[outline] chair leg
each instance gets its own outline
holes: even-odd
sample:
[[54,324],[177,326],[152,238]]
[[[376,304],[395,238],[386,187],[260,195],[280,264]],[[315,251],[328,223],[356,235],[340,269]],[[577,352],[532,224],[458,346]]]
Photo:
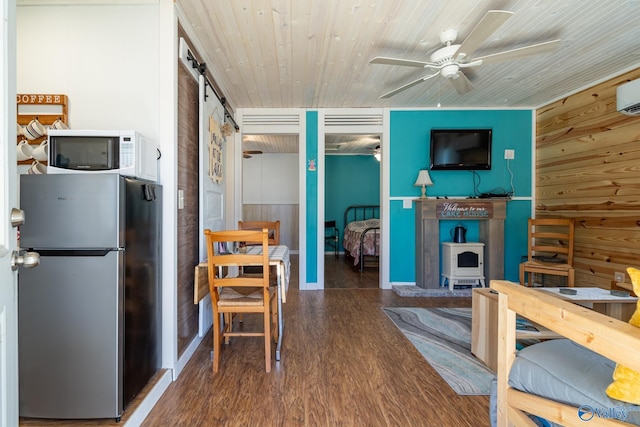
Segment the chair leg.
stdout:
[[226,344],[227,346],[230,342],[230,337],[225,335],[224,332],[231,332],[232,328],[233,320],[233,313],[224,313],[223,316],[223,322],[222,329],[223,331],[223,337],[220,338],[224,339],[225,346]]
[[272,337],[274,342],[277,342],[279,338],[279,322],[278,301],[276,297],[271,300],[271,311]]
[[213,371],[214,373],[218,372],[219,368],[220,355],[221,347],[221,317],[218,313],[217,317],[215,312],[214,314],[213,337]]
[[268,305],[264,311],[264,330],[265,352],[265,361],[266,371],[268,374],[271,370],[271,345],[272,347],[271,338],[270,311]]
[[520,264],[519,269],[519,277],[520,285],[525,286],[525,268],[523,264]]
[[567,280],[568,284],[567,282],[568,287],[574,287],[575,285],[575,272],[573,268],[570,268],[568,272]]

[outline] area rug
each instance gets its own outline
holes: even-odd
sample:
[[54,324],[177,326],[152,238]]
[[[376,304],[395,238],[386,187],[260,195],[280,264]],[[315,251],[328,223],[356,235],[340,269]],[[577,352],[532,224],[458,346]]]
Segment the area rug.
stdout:
[[447,287],[442,287],[435,289],[427,289],[412,285],[392,285],[392,290],[398,295],[404,297],[472,297],[472,288],[459,288],[452,291]]
[[480,361],[471,354],[471,308],[383,308],[383,310],[429,363],[458,395],[488,395],[494,374]]

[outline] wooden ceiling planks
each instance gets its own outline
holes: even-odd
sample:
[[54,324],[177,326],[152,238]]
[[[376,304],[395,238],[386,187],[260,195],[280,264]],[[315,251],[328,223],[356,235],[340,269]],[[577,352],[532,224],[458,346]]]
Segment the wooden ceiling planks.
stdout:
[[460,31],[459,41],[463,40],[488,9],[496,7],[491,0],[472,2],[415,0],[411,1],[374,0],[364,3],[358,0],[320,1],[266,0],[261,2],[239,1],[175,0],[194,28],[213,75],[235,107],[296,107],[306,108],[339,107],[415,107],[432,106],[439,100],[447,107],[534,107],[543,105],[597,81],[608,78],[640,63],[640,51],[636,42],[640,37],[640,2],[585,2],[581,0],[531,3],[527,0],[512,1],[507,8],[515,14],[479,48],[479,52],[488,53],[557,38],[563,39],[559,51],[522,60],[481,66],[469,73],[477,89],[464,96],[457,95],[447,82],[437,78],[388,99],[377,99],[382,93],[420,76],[425,70],[367,64],[372,57],[381,55],[425,59],[440,46],[438,33],[451,27]]

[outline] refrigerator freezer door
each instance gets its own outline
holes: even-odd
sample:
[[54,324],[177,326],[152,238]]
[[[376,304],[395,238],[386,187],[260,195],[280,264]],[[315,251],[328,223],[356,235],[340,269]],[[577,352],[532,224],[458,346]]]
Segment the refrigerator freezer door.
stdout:
[[41,252],[41,264],[36,268],[19,270],[19,368],[20,388],[19,393],[20,415],[27,417],[72,419],[121,417],[123,409],[122,386],[123,371],[122,348],[123,342],[124,292],[123,251],[107,251],[102,255],[92,251],[83,256],[68,256],[63,252],[57,253]]
[[117,174],[79,174],[74,175],[20,175],[20,208],[25,212],[26,220],[20,229],[20,247],[25,248],[49,248],[53,249],[94,248],[117,248],[122,246],[124,236],[123,227],[124,203],[122,198],[124,185],[123,179]]

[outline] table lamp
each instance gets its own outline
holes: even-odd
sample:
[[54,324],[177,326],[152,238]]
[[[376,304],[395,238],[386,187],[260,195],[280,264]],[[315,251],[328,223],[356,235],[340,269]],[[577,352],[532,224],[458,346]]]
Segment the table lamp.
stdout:
[[426,186],[430,186],[434,184],[433,183],[428,172],[428,170],[420,170],[414,186],[421,186],[422,188],[421,199],[425,199],[426,197]]

